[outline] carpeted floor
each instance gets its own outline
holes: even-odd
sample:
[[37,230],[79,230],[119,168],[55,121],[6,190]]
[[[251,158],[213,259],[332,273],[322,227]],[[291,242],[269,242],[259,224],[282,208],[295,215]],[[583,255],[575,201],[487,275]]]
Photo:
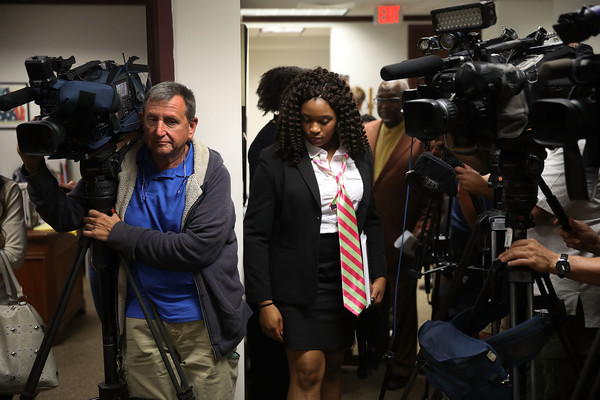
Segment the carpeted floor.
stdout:
[[84,296],[86,303],[86,311],[78,314],[69,324],[63,337],[62,343],[53,347],[55,357],[59,374],[59,386],[54,389],[40,393],[36,398],[42,400],[79,400],[90,399],[98,396],[98,383],[104,382],[104,373],[101,325],[93,307],[88,281],[84,277]]
[[[49,391],[42,392],[35,398],[42,400],[83,400],[96,398],[99,394],[97,385],[104,381],[104,367],[101,329],[101,325],[93,307],[93,303],[89,289],[89,282],[84,277],[84,297],[86,301],[86,312],[78,314],[68,326],[62,343],[53,347],[59,373],[59,387]],[[381,366],[366,379],[357,379],[356,366],[349,365],[343,367],[343,400],[374,400],[379,398],[386,366]],[[430,317],[431,309],[428,304],[423,290],[418,290],[419,318],[421,323]],[[407,400],[414,400],[422,398],[424,377],[419,374]],[[403,391],[387,391],[384,399],[400,399]]]

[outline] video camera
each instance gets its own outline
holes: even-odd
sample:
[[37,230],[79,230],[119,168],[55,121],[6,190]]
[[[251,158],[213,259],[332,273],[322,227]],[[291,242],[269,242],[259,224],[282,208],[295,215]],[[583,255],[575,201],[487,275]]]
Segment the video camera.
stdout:
[[[564,147],[568,194],[571,199],[588,199],[594,196],[600,162],[597,155],[600,150],[600,140],[597,131],[600,126],[600,55],[595,55],[589,46],[578,53],[576,58],[565,58],[548,61],[541,66],[539,74],[540,84],[545,86],[548,97],[538,100],[532,105],[530,119],[535,141],[547,147]],[[596,35],[600,32],[600,6],[583,7],[580,11],[561,15],[554,28],[565,43],[580,41]],[[569,86],[568,93],[552,95],[552,88]],[[582,158],[577,142],[585,138],[585,146]],[[578,48],[583,45],[570,45]]]
[[110,141],[118,139],[120,134],[136,130],[139,126],[138,114],[141,110],[146,93],[151,86],[149,66],[133,64],[138,57],[132,57],[121,66],[112,61],[91,61],[71,70],[75,60],[74,56],[65,60],[61,57],[33,56],[25,61],[30,86],[0,97],[0,110],[6,111],[23,104],[33,101],[40,106],[41,114],[32,121],[19,124],[16,129],[19,147],[24,154],[50,156],[50,158],[68,158],[77,161],[88,157]]
[[404,93],[404,107],[407,135],[423,140],[432,140],[444,133],[450,133],[455,145],[459,147],[475,147],[487,150],[498,146],[503,147],[503,142],[520,137],[528,125],[529,109],[537,93],[532,87],[537,80],[537,67],[551,54],[563,47],[562,43],[545,43],[554,36],[541,28],[521,40],[513,30],[504,28],[502,36],[482,42],[479,30],[493,25],[497,20],[493,0],[476,3],[434,10],[431,13],[434,30],[438,36],[420,39],[418,46],[424,53],[433,53],[441,47],[449,51],[449,57],[443,58],[433,54],[385,67],[381,70],[381,77],[386,80],[423,76],[426,84]]
[[[454,153],[486,155],[488,171],[502,180],[503,202],[509,212],[509,224],[524,228],[532,225],[527,216],[537,200],[537,184],[546,154],[544,147],[569,145],[575,152],[576,141],[585,135],[589,145],[593,142],[595,151],[600,150],[594,133],[600,122],[597,98],[600,80],[599,59],[586,44],[570,44],[567,40],[581,40],[600,31],[600,7],[585,7],[579,12],[561,15],[555,29],[559,34],[549,33],[542,27],[521,40],[513,30],[504,28],[500,37],[483,41],[479,31],[494,24],[497,20],[493,0],[433,10],[431,14],[435,36],[422,38],[417,45],[427,56],[386,66],[380,72],[384,80],[423,77],[424,85],[404,92],[403,101],[406,131],[408,135],[424,141],[434,140],[442,135],[450,134]],[[571,176],[586,177],[580,164],[566,168],[575,171]],[[600,162],[586,164],[588,175],[597,174]],[[448,50],[449,56],[444,58],[432,54],[442,48]],[[588,178],[588,187],[595,186],[597,180]],[[581,195],[570,198],[585,198]]]

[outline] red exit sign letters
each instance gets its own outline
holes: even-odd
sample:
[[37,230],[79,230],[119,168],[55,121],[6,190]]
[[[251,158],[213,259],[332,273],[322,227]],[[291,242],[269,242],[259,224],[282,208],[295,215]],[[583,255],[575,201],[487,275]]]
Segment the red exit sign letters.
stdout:
[[377,7],[377,24],[400,24],[400,19],[399,15],[400,13],[400,5],[381,5]]

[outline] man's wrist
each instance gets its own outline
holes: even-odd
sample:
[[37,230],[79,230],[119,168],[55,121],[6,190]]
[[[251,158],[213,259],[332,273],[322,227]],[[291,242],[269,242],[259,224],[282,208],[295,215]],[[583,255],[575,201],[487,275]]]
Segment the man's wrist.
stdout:
[[570,271],[570,264],[568,258],[568,254],[562,253],[564,254],[561,254],[557,261],[556,260],[555,269],[556,275],[562,279],[568,275]]

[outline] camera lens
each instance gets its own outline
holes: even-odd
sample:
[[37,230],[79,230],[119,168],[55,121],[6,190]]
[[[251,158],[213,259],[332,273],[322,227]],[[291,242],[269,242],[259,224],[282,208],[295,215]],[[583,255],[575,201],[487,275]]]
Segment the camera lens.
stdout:
[[60,124],[56,123],[49,118],[41,120],[23,123],[17,126],[17,136],[19,148],[24,154],[33,155],[50,155],[56,152],[66,136],[63,128]]
[[441,134],[447,132],[456,124],[459,113],[458,107],[451,101],[446,99],[418,99],[409,101],[404,104],[406,131],[409,136],[424,140],[432,140]]
[[447,33],[440,36],[440,43],[441,47],[447,50],[449,50],[453,49],[456,45],[458,41],[458,37],[453,33]]

